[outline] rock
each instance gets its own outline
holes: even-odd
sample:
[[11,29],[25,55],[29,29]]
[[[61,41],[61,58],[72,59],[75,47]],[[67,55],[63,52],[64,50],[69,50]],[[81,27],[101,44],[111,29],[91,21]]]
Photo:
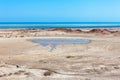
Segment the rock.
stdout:
[[50,76],[54,73],[53,72],[49,70],[50,71],[46,71],[44,74],[44,76]]

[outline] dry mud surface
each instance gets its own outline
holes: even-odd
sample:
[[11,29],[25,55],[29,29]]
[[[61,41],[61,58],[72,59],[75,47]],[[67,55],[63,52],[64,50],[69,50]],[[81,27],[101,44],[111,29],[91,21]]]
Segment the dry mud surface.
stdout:
[[[34,39],[34,37],[26,38],[27,37],[21,38],[0,38],[0,80],[120,80],[120,37],[118,36],[112,36],[110,35],[104,36],[96,34],[97,35],[89,34],[76,35],[76,33],[75,32],[74,37],[72,33],[70,37],[63,37],[68,35],[64,35],[62,38],[74,38],[87,39],[91,40],[91,42],[87,44],[75,44],[61,45],[57,46],[57,48],[51,52],[49,50],[50,46],[42,47],[44,46],[39,45],[28,40],[29,39]],[[60,37],[56,35],[54,37],[60,38]],[[64,34],[69,34],[70,36],[70,33],[66,33]],[[42,38],[44,37],[40,37],[38,38]],[[48,37],[49,39],[49,34]]]

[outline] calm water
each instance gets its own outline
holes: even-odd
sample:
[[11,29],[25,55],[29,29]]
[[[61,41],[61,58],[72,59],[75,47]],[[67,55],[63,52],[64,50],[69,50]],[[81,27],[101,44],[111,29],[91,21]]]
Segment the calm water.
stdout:
[[55,50],[57,46],[60,45],[75,44],[86,44],[90,42],[90,40],[84,39],[74,39],[68,38],[70,39],[62,38],[40,38],[38,39],[32,39],[31,41],[39,44],[45,47],[48,46],[52,47],[51,48],[50,51],[54,50],[54,48]]
[[1,29],[12,28],[120,28],[120,22],[2,22],[1,21],[0,26]]

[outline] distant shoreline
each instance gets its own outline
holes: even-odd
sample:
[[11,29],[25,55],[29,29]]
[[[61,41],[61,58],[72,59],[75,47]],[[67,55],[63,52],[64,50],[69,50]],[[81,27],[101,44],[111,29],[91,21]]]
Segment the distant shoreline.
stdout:
[[82,27],[82,29],[86,28],[84,29],[89,28],[120,28],[120,22],[0,22],[0,29],[12,29],[10,28],[15,29],[45,29],[60,28],[77,28],[81,29]]

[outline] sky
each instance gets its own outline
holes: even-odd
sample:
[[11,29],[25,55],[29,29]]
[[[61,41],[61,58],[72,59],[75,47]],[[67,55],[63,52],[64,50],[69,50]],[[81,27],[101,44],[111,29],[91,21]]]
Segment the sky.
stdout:
[[120,22],[120,0],[0,0],[0,22]]

